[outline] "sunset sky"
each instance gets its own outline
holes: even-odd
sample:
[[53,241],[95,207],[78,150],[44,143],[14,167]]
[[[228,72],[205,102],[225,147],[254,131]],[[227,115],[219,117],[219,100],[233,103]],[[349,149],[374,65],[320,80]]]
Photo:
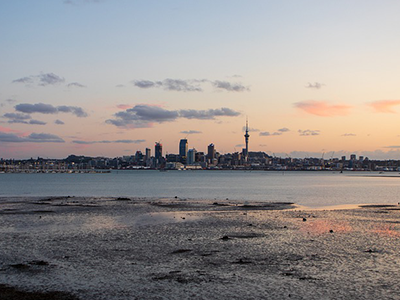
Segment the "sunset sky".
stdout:
[[161,141],[165,153],[178,153],[179,139],[187,137],[190,147],[204,152],[212,142],[220,153],[241,151],[244,143],[243,130],[247,117],[250,123],[250,151],[264,151],[271,155],[297,157],[338,157],[354,153],[374,159],[400,159],[400,0],[334,0],[241,1],[233,0],[194,1],[128,0],[0,0],[0,158],[24,158],[37,157],[64,158],[70,154],[111,157],[129,155],[149,147],[154,152],[154,142]]

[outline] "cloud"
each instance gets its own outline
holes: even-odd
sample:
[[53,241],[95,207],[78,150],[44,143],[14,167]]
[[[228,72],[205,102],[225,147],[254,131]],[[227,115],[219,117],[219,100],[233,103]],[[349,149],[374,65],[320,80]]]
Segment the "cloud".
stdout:
[[114,87],[121,88],[125,87],[126,86],[122,84],[119,84]]
[[70,83],[66,86],[69,88],[75,87],[82,88],[86,88],[86,86],[77,82],[73,82],[71,83]]
[[17,113],[7,113],[3,115],[3,117],[9,119],[8,122],[9,123],[11,124],[16,123],[24,124],[37,125],[46,125],[46,122],[31,119],[31,116],[27,114]]
[[37,76],[39,79],[39,85],[43,86],[52,85],[53,85],[65,82],[65,79],[53,73],[45,73]]
[[28,76],[13,80],[12,83],[34,84],[36,84],[40,86],[55,85],[66,82],[65,81],[65,79],[53,73],[40,73],[42,74]]
[[58,113],[57,108],[49,104],[46,104],[42,103],[32,104],[23,103],[15,106],[15,108],[16,110],[21,112],[30,114],[31,113],[53,114]]
[[209,120],[215,119],[216,117],[223,116],[238,116],[240,113],[228,108],[213,109],[205,110],[167,110],[161,107],[142,104],[140,104],[133,107],[114,114],[114,119],[106,120],[106,123],[120,127],[133,128],[140,128],[151,127],[153,123],[161,123],[174,121],[179,118]]
[[117,140],[111,141],[111,140],[93,141],[86,141],[76,140],[72,141],[73,143],[80,144],[88,145],[91,144],[107,144],[114,143],[133,144],[137,144],[145,142],[147,140],[140,139],[138,140]]
[[240,115],[240,113],[229,108],[220,108],[220,109],[198,110],[180,110],[179,113],[180,117],[190,119],[203,119],[201,120],[215,119],[215,117],[222,116],[229,116],[231,117]]
[[66,124],[62,121],[58,119],[54,121],[55,124],[59,125],[63,125]]
[[348,115],[349,111],[352,107],[348,105],[332,105],[327,103],[323,101],[315,101],[311,100],[309,101],[305,101],[294,103],[295,107],[308,113],[311,114],[324,117],[341,116]]
[[308,82],[310,83],[306,84],[308,85],[304,87],[314,89],[319,89],[323,86],[324,86],[326,85],[318,82],[312,83]]
[[57,109],[59,112],[70,113],[71,113],[77,116],[78,117],[85,117],[89,116],[87,114],[82,108],[73,106],[58,106]]
[[250,89],[239,83],[235,83],[233,84],[229,82],[216,80],[212,82],[213,86],[219,89],[223,89],[229,91],[240,92],[247,91]]
[[298,130],[300,136],[313,136],[320,135],[320,130]]
[[180,133],[189,135],[194,134],[200,134],[203,132],[194,130],[190,130],[188,131],[181,131]]
[[34,125],[45,125],[48,123],[38,120],[31,120],[30,119],[29,124]]
[[2,116],[8,119],[19,120],[27,120],[31,119],[31,116],[27,114],[17,113],[7,113]]
[[341,136],[348,137],[352,136],[356,136],[356,134],[350,133],[344,133],[346,134],[342,134]]
[[78,117],[87,117],[88,115],[82,108],[73,106],[60,106],[56,107],[49,104],[40,103],[34,104],[22,103],[24,104],[19,104],[15,106],[16,111],[17,111],[29,114],[33,113],[52,114],[56,114],[60,112],[67,113],[71,113],[77,116]]
[[259,136],[279,136],[283,134],[285,132],[290,131],[286,128],[281,128],[283,129],[278,129],[278,131],[272,133],[268,132],[261,132],[260,131]]
[[377,112],[384,113],[395,113],[395,111],[393,109],[394,106],[400,105],[400,100],[380,100],[367,104],[370,106]]
[[260,131],[259,136],[269,136],[272,135],[268,132],[261,132]]
[[205,79],[193,79],[189,80],[175,79],[168,78],[161,81],[141,80],[135,80],[131,82],[136,86],[143,89],[158,88],[162,88],[165,90],[172,91],[195,92],[202,92],[203,90],[202,84],[208,83],[218,89],[229,91],[238,92],[247,91],[250,89],[239,83],[231,83],[227,81],[223,81],[217,80],[213,81]]
[[32,143],[64,143],[65,141],[61,138],[55,135],[43,133],[32,133],[29,135],[25,137],[21,137],[15,134],[11,133],[0,132],[0,142],[9,143],[23,143],[27,142]]
[[382,148],[385,148],[396,149],[400,149],[400,146],[398,145],[394,145],[390,146],[386,146]]
[[[155,82],[147,80],[137,80],[132,83],[136,86],[140,88],[145,88],[143,89],[155,87],[159,84],[156,84]],[[162,83],[161,83],[158,85],[162,85]]]
[[284,132],[288,132],[291,131],[287,128],[280,128],[282,129],[278,129],[278,131],[284,133]]
[[[254,128],[248,128],[248,131],[251,132],[258,132],[261,130]],[[242,129],[242,131],[246,131],[246,126],[243,126]]]
[[17,79],[13,80],[12,83],[18,83],[29,84],[34,82],[33,76],[27,76],[29,77],[24,77]]

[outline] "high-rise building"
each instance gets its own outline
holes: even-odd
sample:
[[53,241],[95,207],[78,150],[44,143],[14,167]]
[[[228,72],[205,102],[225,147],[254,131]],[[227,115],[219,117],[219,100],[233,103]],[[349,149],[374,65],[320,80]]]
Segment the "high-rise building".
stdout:
[[187,139],[181,139],[179,145],[179,155],[181,158],[185,158],[187,157],[188,149],[188,143]]
[[210,143],[212,144],[208,145],[208,149],[207,160],[208,158],[211,162],[215,157],[215,154],[216,152],[214,144]]
[[146,160],[150,159],[151,155],[151,149],[150,148],[146,148],[145,152],[146,158]]
[[195,163],[196,159],[196,154],[197,152],[195,148],[191,149],[189,149],[187,155],[187,164],[189,165],[193,165]]
[[160,142],[156,142],[155,145],[155,158],[156,160],[160,160],[162,157],[162,144]]

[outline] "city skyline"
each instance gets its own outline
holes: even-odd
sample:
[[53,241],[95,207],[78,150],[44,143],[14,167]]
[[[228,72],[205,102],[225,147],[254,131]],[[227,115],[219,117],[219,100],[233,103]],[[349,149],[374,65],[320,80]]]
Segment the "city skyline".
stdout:
[[3,1],[0,13],[0,28],[2,34],[0,88],[0,158],[54,157],[61,158],[70,154],[114,157],[134,154],[137,150],[154,149],[154,140],[162,143],[164,153],[179,153],[179,140],[187,139],[190,149],[206,152],[211,142],[220,153],[240,152],[245,148],[246,120],[248,116],[249,151],[261,151],[271,155],[300,158],[321,156],[325,153],[334,153],[338,157],[356,154],[375,159],[400,159],[399,115],[400,111],[400,88],[397,81],[400,66],[398,30],[400,23],[396,13],[400,8],[398,1],[346,1],[324,2],[315,0],[289,1],[283,3],[272,1],[254,1],[250,4],[239,1],[202,2],[172,1],[149,1],[143,2],[99,0],[24,1]]

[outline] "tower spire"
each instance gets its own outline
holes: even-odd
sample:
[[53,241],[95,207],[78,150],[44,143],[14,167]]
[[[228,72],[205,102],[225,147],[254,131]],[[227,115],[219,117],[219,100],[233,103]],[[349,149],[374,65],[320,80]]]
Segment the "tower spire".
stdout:
[[249,137],[250,135],[248,133],[248,119],[246,115],[246,129],[244,137],[245,137],[246,150],[244,151],[246,151],[245,156],[245,160],[246,164],[248,162],[248,158],[249,148],[248,149]]

